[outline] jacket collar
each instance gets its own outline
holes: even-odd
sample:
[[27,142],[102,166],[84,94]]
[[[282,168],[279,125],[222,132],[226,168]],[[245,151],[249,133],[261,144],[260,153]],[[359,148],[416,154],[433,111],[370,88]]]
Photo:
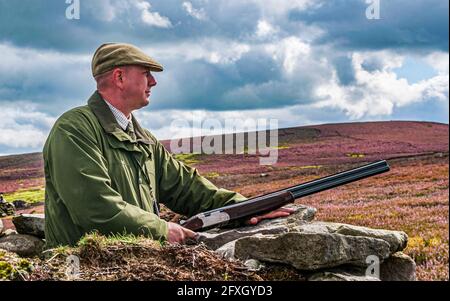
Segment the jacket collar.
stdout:
[[[111,134],[116,137],[120,141],[131,140],[128,134],[122,130],[116,119],[108,106],[105,101],[97,91],[95,91],[88,101],[88,105],[91,109],[102,127],[107,133]],[[149,138],[143,129],[139,124],[136,119],[132,113],[132,120],[137,140],[137,142],[141,142],[147,144],[154,144],[153,140]]]

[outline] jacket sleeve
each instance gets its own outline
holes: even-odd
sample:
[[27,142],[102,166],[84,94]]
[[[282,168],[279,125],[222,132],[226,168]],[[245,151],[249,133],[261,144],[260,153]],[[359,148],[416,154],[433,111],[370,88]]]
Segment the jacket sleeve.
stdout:
[[246,200],[246,198],[238,193],[224,189],[220,189],[198,173],[197,169],[188,166],[174,158],[164,147],[159,141],[155,145],[158,162],[156,173],[158,184],[159,200],[172,210],[182,215],[190,216],[227,205]]
[[97,230],[101,233],[107,235],[113,233],[125,233],[142,234],[157,240],[163,240],[167,238],[167,223],[154,214],[148,212],[136,206],[127,203],[117,191],[112,188],[108,170],[108,163],[102,153],[94,128],[83,115],[79,114],[58,123],[53,129],[46,153],[51,180],[60,199],[67,208],[73,222],[86,232]]

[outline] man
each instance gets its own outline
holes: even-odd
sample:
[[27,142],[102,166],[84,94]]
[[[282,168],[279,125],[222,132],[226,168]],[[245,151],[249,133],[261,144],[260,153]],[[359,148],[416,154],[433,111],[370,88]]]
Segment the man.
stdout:
[[[152,87],[157,83],[151,72],[163,72],[163,66],[134,46],[127,44],[110,43],[101,45],[94,54],[92,62],[92,72],[97,84],[97,89],[90,98],[87,105],[69,110],[57,120],[50,133],[43,150],[46,185],[45,202],[45,231],[47,248],[63,245],[75,245],[83,235],[94,230],[106,235],[116,233],[130,233],[147,236],[156,240],[166,240],[172,243],[181,243],[187,238],[194,238],[197,234],[177,224],[159,219],[159,201],[175,212],[188,216],[244,200],[243,196],[235,192],[217,188],[194,169],[176,160],[150,132],[140,126],[132,112],[148,105]],[[256,224],[262,219],[290,215],[291,210],[281,209],[271,213],[250,219],[248,224]]]

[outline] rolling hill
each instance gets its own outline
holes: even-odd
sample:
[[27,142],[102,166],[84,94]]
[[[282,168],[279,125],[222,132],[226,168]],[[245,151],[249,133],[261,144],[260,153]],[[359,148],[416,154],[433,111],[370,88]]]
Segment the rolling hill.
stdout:
[[[371,227],[405,231],[410,236],[406,252],[417,262],[417,276],[419,280],[448,280],[449,236],[449,200],[448,196],[449,162],[449,124],[407,121],[392,121],[387,122],[372,122],[329,124],[280,129],[278,146],[271,149],[278,152],[276,165],[260,165],[260,155],[247,147],[240,150],[228,149],[232,154],[175,154],[176,158],[197,168],[199,172],[218,186],[237,191],[248,197],[266,193],[380,159],[386,159],[391,167],[391,172],[301,199],[296,202],[318,208],[316,219]],[[42,201],[44,196],[44,179],[42,153],[33,153],[0,157],[0,190],[8,201],[26,196],[29,201]],[[201,139],[189,138],[190,150],[194,150]],[[32,209],[42,213],[43,204]],[[162,141],[166,148],[170,149],[170,141]],[[165,218],[174,218],[167,209]],[[226,136],[217,136],[212,138],[225,140]],[[11,227],[9,220],[4,220],[5,226]]]

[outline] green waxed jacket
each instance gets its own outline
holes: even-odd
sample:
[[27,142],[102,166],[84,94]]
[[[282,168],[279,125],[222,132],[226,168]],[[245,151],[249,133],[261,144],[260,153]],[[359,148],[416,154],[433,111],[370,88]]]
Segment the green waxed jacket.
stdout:
[[103,234],[125,233],[142,234],[157,240],[166,240],[168,231],[167,222],[159,218],[157,202],[161,202],[173,211],[188,216],[244,200],[243,195],[223,189],[219,189],[206,179],[198,174],[197,170],[177,161],[150,132],[140,127],[133,115],[132,119],[137,138],[133,142],[129,135],[122,130],[109,108],[97,91],[88,100],[88,105],[75,108],[65,113],[57,120],[50,133],[43,150],[46,187],[45,194],[45,227],[46,247],[51,248],[60,245],[75,245],[84,234],[96,230]]

